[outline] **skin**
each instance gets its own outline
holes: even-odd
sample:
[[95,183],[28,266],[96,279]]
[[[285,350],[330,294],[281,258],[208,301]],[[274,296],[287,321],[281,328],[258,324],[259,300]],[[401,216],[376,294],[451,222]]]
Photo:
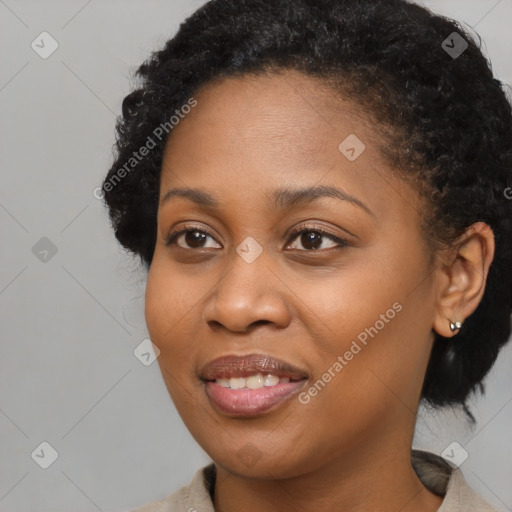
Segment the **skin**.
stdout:
[[[194,187],[208,192],[218,198],[219,208],[209,209],[177,195],[159,206],[158,236],[146,288],[146,321],[151,339],[161,352],[158,360],[169,394],[189,431],[217,465],[214,509],[221,512],[248,511],[436,511],[443,501],[423,486],[411,466],[410,454],[419,399],[435,331],[450,338],[449,320],[465,321],[481,300],[494,250],[493,233],[485,223],[473,224],[461,238],[458,248],[439,251],[432,260],[419,226],[423,213],[421,200],[411,187],[395,176],[378,151],[381,142],[369,115],[319,81],[291,70],[279,74],[226,78],[209,85],[194,95],[199,104],[173,130],[164,154],[160,197],[175,187]],[[318,380],[350,347],[358,334],[374,324],[397,302],[403,307],[332,380],[305,405],[295,397],[276,409],[252,418],[236,418],[217,411],[208,399],[198,373],[203,366],[219,356],[266,353],[304,369],[310,375],[306,389]],[[266,195],[281,187],[307,187],[331,184],[361,201],[372,213],[352,203],[328,197],[282,209],[275,209]],[[305,223],[312,232],[318,226],[347,241],[346,247],[320,235],[317,249],[291,230]],[[367,147],[355,161],[349,161],[337,147],[350,134],[355,134]],[[164,245],[170,229],[184,229],[186,223],[210,233],[203,241],[181,235],[172,246]],[[256,260],[248,264],[235,250],[248,237],[253,237],[264,250]],[[241,455],[247,450],[255,456],[251,464]]]

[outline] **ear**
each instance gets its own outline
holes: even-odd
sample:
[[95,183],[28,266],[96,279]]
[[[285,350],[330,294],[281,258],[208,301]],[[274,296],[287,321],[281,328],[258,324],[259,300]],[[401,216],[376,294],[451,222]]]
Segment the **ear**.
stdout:
[[453,337],[458,331],[452,332],[450,328],[450,321],[463,323],[465,319],[475,311],[483,296],[485,289],[488,272],[494,256],[495,247],[494,236],[491,228],[483,222],[478,222],[468,227],[465,232],[452,247],[448,250],[438,276],[437,310],[434,320],[433,329],[440,335],[444,337]]

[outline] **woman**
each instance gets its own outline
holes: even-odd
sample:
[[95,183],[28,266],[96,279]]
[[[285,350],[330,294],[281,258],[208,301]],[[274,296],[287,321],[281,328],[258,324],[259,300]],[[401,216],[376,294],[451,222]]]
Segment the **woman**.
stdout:
[[403,0],[211,0],[186,20],[172,39],[137,70],[142,84],[125,98],[118,127],[117,157],[104,182],[105,197],[116,236],[124,247],[140,256],[147,270],[146,323],[168,391],[185,425],[214,462],[198,471],[190,485],[137,511],[332,511],[470,512],[495,510],[469,488],[458,468],[433,454],[411,450],[417,409],[421,400],[436,406],[461,404],[478,388],[509,336],[512,301],[512,203],[506,195],[512,183],[512,117],[509,102],[478,47],[460,25]]

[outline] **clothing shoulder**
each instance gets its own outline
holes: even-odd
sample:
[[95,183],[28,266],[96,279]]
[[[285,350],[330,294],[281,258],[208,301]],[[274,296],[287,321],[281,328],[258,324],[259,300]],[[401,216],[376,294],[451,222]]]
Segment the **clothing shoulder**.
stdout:
[[180,488],[162,500],[150,502],[139,508],[129,511],[132,512],[215,512],[211,498],[211,493],[213,490],[216,476],[214,463],[213,463],[198,470],[193,477],[191,483]]
[[446,510],[440,508],[440,512],[450,512],[454,511],[473,512],[503,512],[487,502],[468,485],[463,476],[460,470],[456,469],[453,473],[450,482],[454,499],[458,493],[458,508],[453,508],[447,507]]
[[423,484],[432,492],[444,498],[440,508],[436,512],[502,512],[488,503],[471,488],[466,481],[460,469],[453,467],[440,456],[432,453],[419,450],[412,450],[412,461],[413,467]]
[[[437,512],[503,512],[488,503],[467,484],[461,471],[449,465],[442,457],[428,452],[413,450],[412,457],[412,464],[422,483],[433,493],[443,497],[443,502]],[[196,472],[190,484],[182,487],[162,500],[149,503],[129,512],[214,512],[214,507],[211,498],[215,483],[216,475],[214,463]]]
[[189,486],[183,486],[183,487],[174,492],[162,500],[148,503],[139,508],[131,510],[130,512],[188,512],[185,507],[185,497]]

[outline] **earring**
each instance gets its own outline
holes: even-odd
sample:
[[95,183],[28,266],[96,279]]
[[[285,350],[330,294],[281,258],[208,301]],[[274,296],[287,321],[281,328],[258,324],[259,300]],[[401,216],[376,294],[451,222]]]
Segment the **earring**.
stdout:
[[450,329],[453,333],[454,332],[458,330],[462,327],[462,323],[460,321],[456,321],[454,324],[451,320],[450,323]]

